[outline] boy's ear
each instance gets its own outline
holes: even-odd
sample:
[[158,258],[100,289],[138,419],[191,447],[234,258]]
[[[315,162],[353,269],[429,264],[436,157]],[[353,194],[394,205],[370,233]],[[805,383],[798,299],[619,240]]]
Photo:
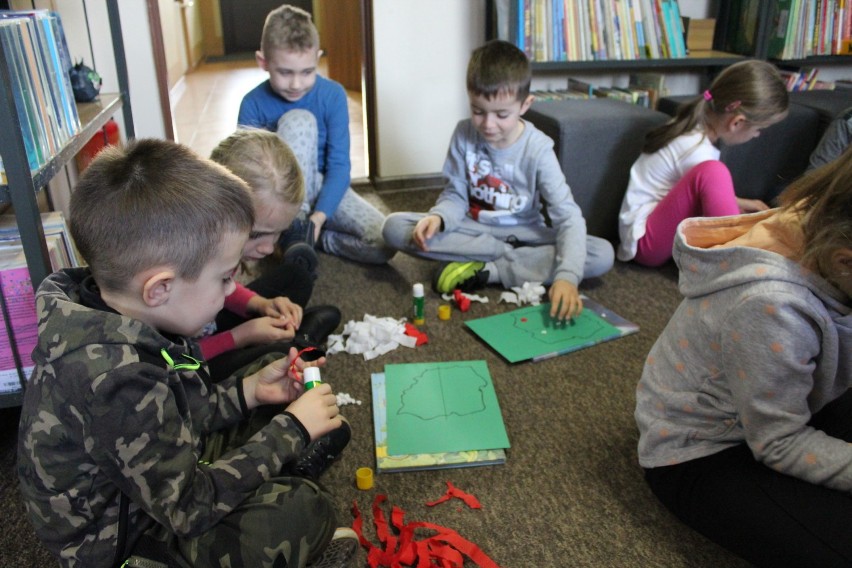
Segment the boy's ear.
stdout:
[[530,94],[526,98],[522,103],[520,109],[520,115],[522,115],[528,110],[535,99],[535,95]]
[[259,67],[264,70],[268,72],[267,62],[262,51],[258,50],[255,53],[256,61]]
[[174,271],[170,269],[162,269],[154,272],[144,280],[142,290],[143,300],[146,306],[153,308],[158,307],[164,304],[168,301],[176,275]]

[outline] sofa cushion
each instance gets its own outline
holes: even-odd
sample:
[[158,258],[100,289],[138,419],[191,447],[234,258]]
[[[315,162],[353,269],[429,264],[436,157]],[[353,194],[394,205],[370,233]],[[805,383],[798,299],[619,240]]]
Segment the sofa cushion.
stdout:
[[640,153],[646,132],[670,118],[663,113],[612,99],[536,101],[524,117],[554,140],[556,154],[576,201],[583,212],[589,234],[612,240],[618,239],[618,214],[627,185],[631,166]]

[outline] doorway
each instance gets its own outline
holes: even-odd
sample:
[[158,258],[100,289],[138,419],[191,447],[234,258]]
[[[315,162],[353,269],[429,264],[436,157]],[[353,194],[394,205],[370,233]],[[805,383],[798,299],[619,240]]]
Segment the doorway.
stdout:
[[[258,49],[265,19],[268,13],[282,4],[282,0],[220,0],[220,9],[224,49],[225,56],[240,53],[253,53]],[[303,9],[309,13],[313,13],[312,0],[288,0],[286,3]]]

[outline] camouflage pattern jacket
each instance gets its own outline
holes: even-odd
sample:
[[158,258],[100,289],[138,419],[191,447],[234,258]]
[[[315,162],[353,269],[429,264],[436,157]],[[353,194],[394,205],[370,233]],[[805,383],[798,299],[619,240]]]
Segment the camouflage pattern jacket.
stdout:
[[179,537],[194,537],[210,529],[268,479],[279,474],[283,464],[291,460],[306,446],[302,428],[290,415],[280,414],[245,444],[209,464],[198,464],[207,433],[239,423],[247,414],[240,381],[233,377],[214,385],[209,382],[204,364],[198,368],[189,357],[198,347],[176,338],[170,339],[140,321],[116,313],[104,304],[87,269],[69,269],[50,275],[37,292],[38,344],[33,353],[36,368],[24,396],[19,432],[18,475],[28,515],[44,545],[59,558],[63,566],[110,566],[123,557],[141,534],[157,523]]

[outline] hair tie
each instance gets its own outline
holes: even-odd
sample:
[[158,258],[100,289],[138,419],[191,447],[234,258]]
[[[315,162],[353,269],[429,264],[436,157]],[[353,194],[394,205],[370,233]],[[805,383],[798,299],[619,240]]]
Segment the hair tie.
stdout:
[[703,97],[705,101],[711,101],[713,97],[709,89],[703,92]]
[[741,101],[737,100],[732,102],[724,108],[726,112],[731,112],[735,110],[741,106]]

